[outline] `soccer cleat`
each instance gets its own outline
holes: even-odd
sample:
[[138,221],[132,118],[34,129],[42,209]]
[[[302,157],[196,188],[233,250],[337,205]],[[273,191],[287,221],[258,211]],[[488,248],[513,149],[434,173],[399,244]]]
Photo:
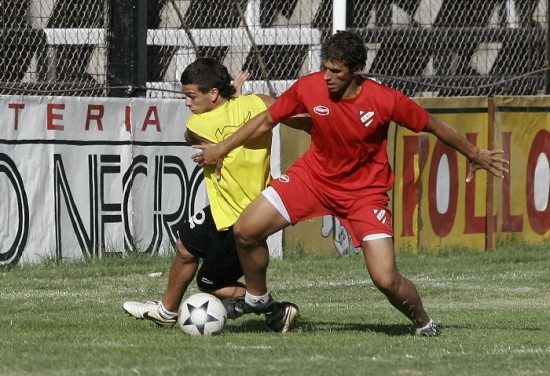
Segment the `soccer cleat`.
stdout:
[[163,310],[161,306],[161,302],[157,301],[149,301],[144,303],[132,301],[128,301],[123,304],[123,308],[126,313],[140,320],[145,319],[155,322],[158,325],[162,327],[170,327],[174,326],[177,321],[177,315],[167,315]]
[[290,302],[283,302],[279,303],[275,303],[274,311],[265,315],[266,323],[270,330],[281,333],[286,333],[292,325],[296,322],[299,317],[299,310],[298,306]]
[[274,309],[276,302],[271,298],[266,304],[259,306],[251,306],[245,302],[244,297],[238,297],[234,298],[230,298],[222,300],[222,302],[227,312],[227,319],[234,319],[239,317],[245,314],[253,313],[258,314],[271,313]]
[[430,320],[430,322],[424,327],[420,328],[416,328],[415,333],[416,336],[431,337],[443,336],[443,333],[439,328],[436,323]]

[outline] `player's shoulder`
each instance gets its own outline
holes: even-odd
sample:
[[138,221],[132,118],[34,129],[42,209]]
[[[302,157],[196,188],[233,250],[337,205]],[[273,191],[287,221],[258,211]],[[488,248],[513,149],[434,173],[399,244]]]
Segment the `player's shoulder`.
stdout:
[[380,90],[384,90],[391,89],[390,87],[377,80],[374,78],[363,75],[363,80],[362,85],[365,86]]
[[309,95],[315,93],[315,88],[327,86],[324,80],[324,74],[321,70],[317,72],[309,73],[299,77],[292,86],[299,92],[307,93]]
[[258,93],[250,93],[248,94],[241,95],[239,96],[234,98],[234,101],[245,105],[261,106],[266,105],[272,100],[274,100],[269,96],[264,94]]
[[377,95],[386,96],[396,96],[394,95],[402,96],[403,94],[398,90],[389,86],[388,86],[381,82],[371,77],[363,76],[364,79],[361,85],[368,89],[364,92],[366,92]]

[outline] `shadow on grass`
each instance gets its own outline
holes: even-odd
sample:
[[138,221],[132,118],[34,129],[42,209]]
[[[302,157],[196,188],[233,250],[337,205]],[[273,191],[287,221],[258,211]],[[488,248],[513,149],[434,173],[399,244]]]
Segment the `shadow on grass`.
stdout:
[[409,336],[412,332],[411,326],[396,324],[383,324],[361,323],[322,322],[299,322],[296,329],[305,332],[369,332],[385,334],[389,336]]
[[[301,318],[291,329],[292,332],[310,333],[335,332],[369,332],[385,334],[389,336],[406,336],[411,335],[412,331],[411,326],[394,324],[349,323],[334,322],[318,321],[311,321]],[[262,317],[257,317],[240,322],[237,320],[232,322],[226,327],[226,331],[233,332],[241,332],[256,333],[270,331]]]

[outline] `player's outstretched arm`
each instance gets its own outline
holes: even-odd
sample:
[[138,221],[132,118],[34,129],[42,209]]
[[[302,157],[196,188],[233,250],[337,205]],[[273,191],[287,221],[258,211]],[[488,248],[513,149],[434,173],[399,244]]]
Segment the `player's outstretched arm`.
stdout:
[[199,149],[197,155],[201,157],[204,165],[211,165],[216,166],[216,176],[218,180],[221,179],[221,169],[223,165],[223,160],[231,150],[243,145],[246,141],[257,138],[271,131],[276,124],[271,118],[267,109],[248,121],[230,136],[216,144],[211,144],[193,145],[194,148]]
[[496,177],[503,178],[505,173],[508,173],[508,169],[509,161],[499,156],[504,153],[502,150],[489,150],[478,147],[472,144],[462,135],[453,128],[449,126],[442,121],[430,115],[425,131],[433,134],[448,146],[452,147],[461,153],[470,161],[469,166],[469,170],[466,178],[466,182],[470,182],[473,178],[476,171],[480,169],[485,169]]
[[[311,117],[307,113],[295,115],[280,122],[285,125],[298,130],[302,130],[309,134],[311,133],[312,123]],[[274,103],[276,102],[276,98],[262,94],[255,94],[261,98],[268,108]]]
[[244,83],[251,76],[251,72],[247,70],[243,70],[234,78],[233,83],[234,88],[235,87],[236,91],[235,96],[238,96],[242,95],[242,87]]

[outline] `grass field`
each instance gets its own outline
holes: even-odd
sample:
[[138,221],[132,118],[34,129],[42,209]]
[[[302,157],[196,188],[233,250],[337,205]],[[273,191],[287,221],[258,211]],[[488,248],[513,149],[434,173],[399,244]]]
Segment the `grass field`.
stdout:
[[[133,255],[122,258],[105,258],[101,260],[58,264],[50,260],[39,266],[26,266],[0,271],[0,375],[363,375],[550,375],[550,245],[532,246],[516,244],[488,253],[456,249],[416,256],[405,253],[397,254],[401,272],[415,282],[423,297],[427,311],[442,325],[445,337],[428,339],[411,336],[409,324],[373,286],[365,270],[362,257],[312,256],[290,254],[282,261],[272,261],[269,271],[270,286],[276,298],[292,300],[300,306],[302,315],[295,330],[284,335],[267,332],[262,317],[254,315],[229,322],[221,336],[205,338],[187,337],[178,328],[160,329],[150,322],[138,321],[124,314],[120,305],[126,300],[148,300],[161,298],[171,258]],[[150,278],[148,273],[163,272],[162,277]]]

